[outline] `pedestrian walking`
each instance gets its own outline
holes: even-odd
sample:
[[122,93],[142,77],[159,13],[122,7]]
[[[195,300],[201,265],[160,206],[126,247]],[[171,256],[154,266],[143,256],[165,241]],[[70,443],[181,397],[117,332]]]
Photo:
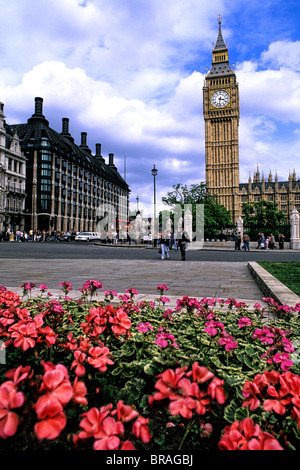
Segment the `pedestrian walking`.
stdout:
[[186,260],[186,257],[187,243],[191,242],[188,234],[182,227],[182,232],[183,233],[179,234],[178,240],[178,244],[180,249],[181,255],[181,260],[184,261]]
[[261,240],[260,247],[261,249],[265,249],[266,247],[266,240],[264,234],[265,233],[261,233]]
[[258,233],[257,245],[256,249],[260,249],[261,241],[261,233]]
[[178,243],[177,238],[178,234],[176,231],[174,234],[174,248],[176,252],[178,249]]
[[161,236],[161,259],[169,258],[170,237],[170,235],[165,229]]
[[244,243],[243,247],[245,251],[250,251],[250,238],[248,234],[244,234],[243,241],[243,245]]
[[273,250],[275,248],[276,248],[275,242],[275,238],[273,234],[274,233],[271,233],[270,238],[269,244],[269,248]]

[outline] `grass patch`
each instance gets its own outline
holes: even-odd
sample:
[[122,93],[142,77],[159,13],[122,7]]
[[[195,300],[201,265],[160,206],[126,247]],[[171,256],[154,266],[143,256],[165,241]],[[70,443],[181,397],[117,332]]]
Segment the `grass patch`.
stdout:
[[272,275],[286,286],[296,294],[300,297],[300,262],[258,262],[258,264],[268,271]]

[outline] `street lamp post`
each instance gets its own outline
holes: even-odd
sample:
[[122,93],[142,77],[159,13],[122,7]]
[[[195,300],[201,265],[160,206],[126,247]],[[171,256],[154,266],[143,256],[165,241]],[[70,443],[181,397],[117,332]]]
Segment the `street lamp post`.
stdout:
[[154,247],[158,246],[157,245],[156,230],[156,188],[155,179],[157,175],[158,170],[155,167],[155,165],[153,165],[153,169],[151,171],[152,175],[154,178],[154,214],[153,229],[154,243]]

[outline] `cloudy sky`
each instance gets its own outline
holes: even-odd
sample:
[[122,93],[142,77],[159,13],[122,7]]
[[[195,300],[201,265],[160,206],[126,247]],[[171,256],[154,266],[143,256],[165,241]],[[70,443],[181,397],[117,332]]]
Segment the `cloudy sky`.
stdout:
[[9,124],[25,122],[34,112],[34,97],[39,96],[44,99],[44,114],[53,129],[61,132],[63,116],[70,119],[69,131],[79,146],[81,132],[87,132],[87,143],[95,154],[95,143],[101,143],[103,156],[114,153],[116,166],[131,187],[131,208],[135,210],[137,195],[145,214],[153,201],[153,179],[151,172],[154,163],[158,170],[156,183],[158,201],[177,183],[191,185],[205,180],[205,155],[202,92],[206,70],[211,67],[212,49],[217,37],[219,12],[222,17],[222,29],[224,40],[228,43],[230,64],[235,66],[240,92],[240,182],[248,182],[249,170],[252,176],[257,164],[265,176],[277,172],[279,179],[286,180],[290,171],[295,170],[300,178],[300,35],[299,28],[300,8],[298,0],[162,0],[0,0],[1,22],[0,63],[0,101],[4,103],[6,119]]

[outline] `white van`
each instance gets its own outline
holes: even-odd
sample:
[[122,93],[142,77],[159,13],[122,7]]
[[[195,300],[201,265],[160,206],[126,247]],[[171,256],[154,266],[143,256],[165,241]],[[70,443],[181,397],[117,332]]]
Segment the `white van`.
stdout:
[[95,240],[100,240],[100,233],[94,232],[81,232],[75,237],[75,241],[79,242],[80,241],[87,241],[87,242]]

